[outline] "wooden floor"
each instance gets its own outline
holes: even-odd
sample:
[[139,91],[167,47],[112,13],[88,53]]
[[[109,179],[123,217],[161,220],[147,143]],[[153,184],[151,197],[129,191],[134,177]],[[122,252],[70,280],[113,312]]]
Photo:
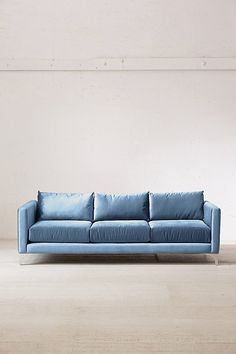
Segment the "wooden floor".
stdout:
[[32,354],[111,353],[199,353],[203,354],[208,353],[236,353],[236,246],[223,246],[220,255],[220,265],[216,267],[210,256],[200,255],[175,256],[171,255],[160,256],[159,262],[152,256],[32,256],[26,260],[34,264],[19,266],[15,242],[0,241],[0,354],[28,353]]

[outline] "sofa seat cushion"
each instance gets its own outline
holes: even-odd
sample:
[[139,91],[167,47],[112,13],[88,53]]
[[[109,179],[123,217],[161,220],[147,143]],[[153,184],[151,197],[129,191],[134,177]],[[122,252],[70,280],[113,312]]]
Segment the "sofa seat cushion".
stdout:
[[55,220],[51,221],[39,221],[32,226],[29,231],[29,240],[32,242],[80,242],[78,243],[85,242],[89,242],[89,233],[91,222],[87,221],[63,220]]
[[201,220],[160,220],[158,221],[150,221],[149,223],[151,230],[151,242],[164,243],[207,243],[211,242],[211,232],[209,227]]
[[96,243],[122,243],[135,242],[133,243],[142,242],[146,242],[150,241],[150,228],[147,221],[141,220],[115,220],[113,221],[100,221],[93,223],[90,232],[90,241]]

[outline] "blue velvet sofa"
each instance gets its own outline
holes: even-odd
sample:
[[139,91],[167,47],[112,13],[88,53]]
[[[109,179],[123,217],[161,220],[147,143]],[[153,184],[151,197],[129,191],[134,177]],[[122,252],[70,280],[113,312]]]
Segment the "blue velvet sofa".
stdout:
[[94,193],[81,194],[77,193],[54,193],[38,192],[38,200],[29,201],[18,209],[17,217],[18,221],[18,249],[21,254],[43,253],[56,254],[139,254],[150,253],[154,254],[167,253],[210,253],[215,255],[219,253],[220,239],[220,209],[208,201],[204,201],[203,192],[167,193],[145,193],[125,195],[121,195]]

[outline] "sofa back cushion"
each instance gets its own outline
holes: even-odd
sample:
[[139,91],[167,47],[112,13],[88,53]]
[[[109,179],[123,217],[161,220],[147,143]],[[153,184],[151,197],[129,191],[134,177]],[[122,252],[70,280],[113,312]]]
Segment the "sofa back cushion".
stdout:
[[150,220],[166,220],[189,219],[196,219],[203,220],[203,206],[204,200],[202,191],[198,192],[194,192],[174,193],[150,193],[149,197],[150,199],[149,203],[150,205]]
[[93,221],[93,194],[91,193],[84,194],[80,193],[58,193],[38,192],[38,216],[39,220],[82,220]]
[[94,217],[95,221],[110,220],[148,220],[149,216],[148,193],[125,195],[105,194],[95,193],[94,206]]

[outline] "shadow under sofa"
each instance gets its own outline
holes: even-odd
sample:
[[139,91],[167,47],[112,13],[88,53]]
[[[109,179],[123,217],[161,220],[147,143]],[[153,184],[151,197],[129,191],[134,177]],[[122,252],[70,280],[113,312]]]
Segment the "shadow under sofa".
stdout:
[[219,254],[220,238],[220,209],[208,201],[204,201],[203,192],[165,193],[146,193],[122,195],[95,193],[56,193],[38,192],[38,200],[30,201],[19,208],[17,216],[18,222],[18,249],[20,254],[33,254],[37,253],[54,254],[147,254],[170,253],[209,253],[215,255]]

